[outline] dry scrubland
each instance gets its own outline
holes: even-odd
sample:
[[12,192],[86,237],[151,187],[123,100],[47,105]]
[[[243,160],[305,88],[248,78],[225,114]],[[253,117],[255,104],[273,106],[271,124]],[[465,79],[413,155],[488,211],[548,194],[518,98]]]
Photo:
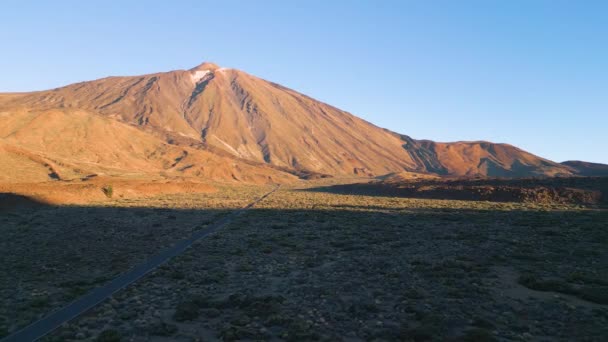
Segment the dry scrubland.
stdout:
[[[240,208],[267,191],[266,187],[241,187],[237,189],[218,186],[218,192],[165,195],[151,198],[144,198],[105,200],[84,206],[63,206],[27,205],[2,211],[0,206],[0,225],[3,237],[0,242],[0,332],[2,336],[39,318],[68,303],[92,288],[104,283],[150,256],[171,245],[176,241],[190,236],[193,230],[197,230],[233,209]],[[120,188],[115,188],[115,192],[121,192]]]
[[[44,339],[51,341],[87,339],[103,341],[236,340],[448,340],[480,341],[503,340],[604,340],[608,334],[608,211],[562,204],[502,203],[417,199],[335,194],[304,189],[282,188],[218,233],[197,243],[192,249]],[[215,193],[163,196],[150,199],[118,200],[90,206],[18,208],[0,216],[2,231],[0,277],[0,334],[11,332],[62,305],[190,233],[269,190],[264,187],[224,188]]]

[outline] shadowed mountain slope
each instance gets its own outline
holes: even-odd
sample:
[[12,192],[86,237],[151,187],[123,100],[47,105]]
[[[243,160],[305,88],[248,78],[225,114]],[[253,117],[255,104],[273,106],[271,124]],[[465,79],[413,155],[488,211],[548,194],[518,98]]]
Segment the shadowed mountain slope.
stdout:
[[608,165],[606,164],[595,163],[580,161],[565,161],[560,164],[565,165],[573,169],[577,175],[584,176],[608,176]]
[[[425,140],[418,140],[383,129],[336,108],[279,85],[234,69],[221,68],[211,63],[204,63],[194,68],[140,76],[114,77],[79,83],[47,91],[0,95],[0,120],[14,122],[18,127],[34,127],[39,135],[50,134],[60,128],[47,124],[32,126],[32,115],[73,116],[87,116],[87,124],[104,125],[94,128],[96,132],[107,132],[94,137],[70,133],[69,125],[52,141],[30,141],[27,145],[40,151],[62,144],[70,145],[63,157],[91,161],[91,148],[102,145],[120,150],[93,158],[99,165],[127,167],[138,170],[152,170],[161,169],[154,160],[160,153],[156,149],[175,150],[178,158],[181,149],[189,148],[214,157],[218,164],[231,159],[254,162],[257,169],[262,163],[274,167],[267,170],[337,175],[362,175],[367,176],[406,171],[458,176],[501,176],[508,177],[569,175],[573,173],[571,168],[538,157],[509,145],[477,142],[438,143]],[[111,132],[116,125],[130,130],[120,142],[134,150],[154,137],[156,146],[121,157],[121,147],[107,145],[117,142]],[[25,138],[12,133],[10,140],[5,133],[0,137],[18,147]],[[68,143],[74,139],[81,139],[78,145]],[[22,135],[28,134],[21,128]]]

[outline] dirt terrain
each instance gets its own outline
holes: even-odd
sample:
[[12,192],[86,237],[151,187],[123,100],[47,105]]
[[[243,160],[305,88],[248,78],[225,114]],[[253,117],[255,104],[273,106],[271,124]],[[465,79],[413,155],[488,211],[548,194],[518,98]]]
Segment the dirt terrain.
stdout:
[[[321,179],[315,185],[283,187],[236,221],[79,318],[44,339],[51,341],[82,340],[114,341],[277,340],[358,340],[415,341],[571,340],[603,341],[608,334],[608,228],[608,211],[602,207],[550,202],[499,202],[419,199],[320,192],[316,189],[335,185],[336,179]],[[4,208],[0,221],[3,232],[0,299],[0,333],[6,335],[61,306],[170,245],[266,192],[268,187],[214,185],[217,191],[126,199],[115,198],[85,205],[58,206],[42,204]]]
[[18,206],[21,202],[14,202],[10,199],[16,199],[22,197],[34,201],[47,204],[85,204],[93,202],[109,202],[114,198],[129,199],[181,193],[185,194],[215,192],[216,188],[208,183],[187,181],[165,180],[161,179],[155,180],[132,180],[100,177],[81,181],[59,182],[55,181],[38,183],[18,183],[0,184],[0,208]]

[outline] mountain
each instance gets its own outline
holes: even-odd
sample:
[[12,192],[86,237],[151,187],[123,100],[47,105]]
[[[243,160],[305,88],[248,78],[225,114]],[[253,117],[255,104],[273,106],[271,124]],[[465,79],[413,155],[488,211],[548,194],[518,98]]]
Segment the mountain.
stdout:
[[419,144],[425,151],[429,151],[441,165],[434,171],[439,174],[465,176],[481,176],[516,178],[534,176],[565,176],[570,175],[571,171],[561,165],[546,159],[539,157],[508,144],[497,144],[484,141],[466,142],[440,143],[427,140],[419,140]]
[[[11,158],[24,158],[46,170],[48,165],[68,165],[72,170],[93,165],[107,172],[118,169],[127,172],[162,172],[185,173],[194,176],[243,180],[247,177],[288,181],[296,176],[349,175],[374,176],[403,171],[454,176],[492,176],[509,177],[570,175],[576,172],[572,168],[533,155],[510,145],[485,142],[439,143],[427,140],[419,140],[378,127],[351,114],[277,84],[256,77],[239,70],[223,68],[211,63],[204,63],[194,68],[140,76],[110,77],[39,92],[0,95],[0,141]],[[33,154],[49,162],[36,162]]]
[[583,176],[608,176],[608,165],[606,164],[595,163],[580,161],[565,161],[560,164],[565,165],[573,169],[576,175]]

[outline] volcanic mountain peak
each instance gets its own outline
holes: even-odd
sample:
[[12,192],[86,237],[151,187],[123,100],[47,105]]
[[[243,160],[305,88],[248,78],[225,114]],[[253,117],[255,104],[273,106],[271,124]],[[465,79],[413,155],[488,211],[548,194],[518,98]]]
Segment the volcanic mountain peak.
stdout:
[[[26,122],[28,117],[17,117],[16,113],[43,113],[49,111],[64,113],[78,111],[119,121],[155,134],[170,145],[197,146],[230,157],[298,172],[337,175],[357,175],[370,176],[404,171],[459,176],[487,175],[508,177],[566,175],[574,173],[573,168],[543,159],[508,145],[482,142],[437,143],[425,140],[418,140],[380,128],[353,115],[282,86],[234,69],[224,69],[213,63],[205,62],[191,69],[129,77],[113,77],[75,84],[48,91],[0,97],[0,113],[7,112],[10,118]],[[0,129],[4,120],[0,118]]]
[[210,62],[203,62],[203,63],[189,70],[191,74],[192,81],[195,83],[199,83],[201,80],[206,81],[210,80],[216,71],[222,72],[229,69],[221,67],[214,63]]
[[211,62],[208,62],[206,61],[195,67],[189,70],[192,71],[203,71],[207,70],[210,71],[214,71],[221,68],[216,64]]

